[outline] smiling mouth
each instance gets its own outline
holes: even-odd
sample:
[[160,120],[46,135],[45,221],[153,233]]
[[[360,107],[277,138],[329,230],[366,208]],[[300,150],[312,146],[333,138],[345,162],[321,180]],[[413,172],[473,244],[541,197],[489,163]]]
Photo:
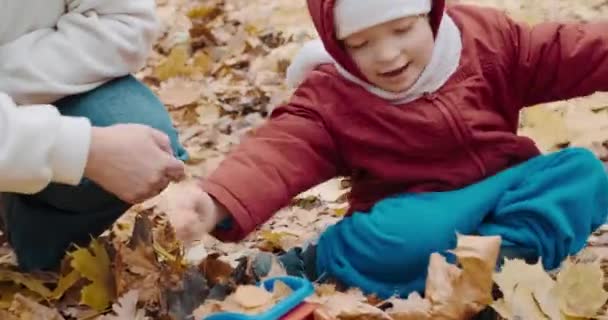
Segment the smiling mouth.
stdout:
[[398,76],[404,72],[410,65],[409,61],[406,65],[400,68],[392,70],[387,72],[381,73],[379,73],[380,76],[390,78]]

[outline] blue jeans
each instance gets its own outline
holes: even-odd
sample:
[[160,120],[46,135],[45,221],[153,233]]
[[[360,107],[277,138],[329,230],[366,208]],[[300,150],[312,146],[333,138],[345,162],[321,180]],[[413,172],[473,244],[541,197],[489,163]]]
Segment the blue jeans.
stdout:
[[554,269],[568,256],[576,253],[583,248],[589,235],[607,220],[608,208],[608,177],[602,163],[588,150],[577,148],[572,148],[551,154],[539,156],[468,187],[456,191],[401,195],[380,201],[367,213],[357,213],[328,228],[321,236],[316,247],[316,275],[325,274],[348,286],[358,287],[367,293],[375,293],[382,298],[396,294],[406,296],[413,291],[423,292],[430,254],[434,252],[442,253],[452,262],[454,257],[447,254],[446,250],[454,248],[456,244],[456,233],[502,236],[502,253],[528,252],[536,261],[540,256],[545,269]]
[[[92,237],[96,237],[113,224],[131,206],[87,179],[83,179],[78,186],[51,184],[39,193],[32,195],[25,195],[6,193],[1,196],[9,242],[17,254],[20,268],[25,271],[54,269],[58,266],[66,251],[72,243],[86,246]],[[136,123],[148,125],[164,132],[170,137],[174,153],[180,159],[184,160],[188,157],[185,150],[179,143],[177,133],[164,106],[146,86],[130,75],[109,82],[89,92],[64,98],[54,103],[63,115],[88,117],[94,126],[108,126],[121,123]]]

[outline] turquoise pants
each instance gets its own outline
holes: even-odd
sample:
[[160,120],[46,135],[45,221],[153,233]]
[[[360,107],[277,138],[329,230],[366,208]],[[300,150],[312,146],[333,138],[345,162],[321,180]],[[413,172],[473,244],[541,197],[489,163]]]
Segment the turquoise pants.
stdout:
[[[20,268],[26,272],[38,269],[45,270],[56,268],[71,243],[86,245],[93,236],[98,236],[115,222],[130,206],[89,180],[84,179],[78,186],[52,184],[39,193],[32,195],[2,194],[2,202],[9,242],[16,252]],[[136,123],[148,125],[164,132],[170,136],[175,156],[183,160],[187,157],[185,150],[179,145],[177,133],[164,106],[147,87],[131,76],[128,76],[114,80],[87,93],[68,97],[54,103],[63,115],[88,117],[94,126],[108,126],[121,123]]]
[[551,154],[539,156],[478,183],[456,191],[419,194],[405,194],[380,201],[367,213],[357,213],[329,228],[322,234],[316,247],[316,273],[330,276],[349,286],[359,287],[368,293],[375,293],[384,298],[396,294],[405,296],[414,291],[423,292],[430,253],[437,252],[444,254],[451,262],[455,259],[445,251],[456,246],[456,233],[484,235],[499,235],[503,238],[502,251],[530,252],[537,260],[540,256],[545,269],[554,269],[569,255],[574,254],[583,248],[589,235],[605,221],[608,213],[608,178],[603,164],[588,150],[577,148],[571,148]]

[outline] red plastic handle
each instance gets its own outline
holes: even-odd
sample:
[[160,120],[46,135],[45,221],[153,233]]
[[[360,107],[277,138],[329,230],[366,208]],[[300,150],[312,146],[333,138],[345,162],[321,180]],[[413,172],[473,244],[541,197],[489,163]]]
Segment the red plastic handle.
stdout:
[[318,306],[319,305],[313,303],[303,302],[295,308],[281,318],[281,320],[314,320],[314,313]]

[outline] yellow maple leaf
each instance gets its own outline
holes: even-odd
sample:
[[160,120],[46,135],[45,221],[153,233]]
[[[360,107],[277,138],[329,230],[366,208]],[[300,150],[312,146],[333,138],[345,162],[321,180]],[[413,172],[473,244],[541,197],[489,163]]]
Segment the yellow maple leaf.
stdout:
[[81,303],[85,304],[96,310],[101,311],[105,310],[109,305],[111,301],[115,298],[115,291],[113,277],[111,270],[110,259],[102,243],[95,239],[91,242],[88,248],[80,248],[73,252],[69,253],[72,258],[71,265],[77,271],[84,277],[93,282],[82,289],[81,296]]
[[49,298],[56,300],[61,298],[65,292],[73,286],[81,277],[80,273],[76,270],[73,270],[66,275],[61,276],[58,282],[56,287],[51,294]]

